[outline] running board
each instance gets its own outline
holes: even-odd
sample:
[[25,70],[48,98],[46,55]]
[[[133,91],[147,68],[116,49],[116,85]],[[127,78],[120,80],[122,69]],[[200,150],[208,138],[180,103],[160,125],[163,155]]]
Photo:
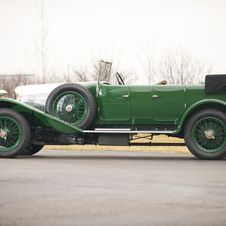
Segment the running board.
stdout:
[[129,129],[107,128],[97,128],[94,130],[83,130],[83,133],[107,133],[111,134],[116,133],[133,134],[139,134],[137,133],[148,134],[174,134],[172,133],[176,131],[164,130],[133,130]]
[[130,143],[129,146],[186,146],[185,143],[153,143],[149,142],[151,143]]

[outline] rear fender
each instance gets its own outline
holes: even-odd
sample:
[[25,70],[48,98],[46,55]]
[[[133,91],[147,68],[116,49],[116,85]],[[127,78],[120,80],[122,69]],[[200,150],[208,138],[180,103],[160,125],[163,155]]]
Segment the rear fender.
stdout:
[[223,106],[226,107],[226,103],[224,101],[213,99],[210,99],[206,100],[202,100],[197,102],[188,108],[183,114],[180,120],[178,129],[172,134],[178,134],[181,130],[183,126],[184,123],[189,115],[189,113],[190,113],[196,108],[201,105],[206,104],[218,104]]

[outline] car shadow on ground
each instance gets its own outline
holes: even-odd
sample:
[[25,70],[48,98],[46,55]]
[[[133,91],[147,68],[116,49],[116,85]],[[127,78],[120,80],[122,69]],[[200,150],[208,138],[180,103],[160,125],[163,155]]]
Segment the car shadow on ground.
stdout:
[[[93,159],[100,160],[148,160],[163,161],[167,160],[169,161],[173,160],[194,161],[210,161],[210,160],[201,160],[192,155],[183,154],[179,154],[155,153],[148,153],[144,155],[140,156],[132,154],[130,157],[129,154],[124,152],[124,153],[111,154],[107,153],[83,154],[79,153],[79,155],[76,155],[76,153],[65,153],[65,155],[62,153],[58,154],[57,151],[55,155],[49,151],[49,155],[46,151],[43,155],[40,151],[38,154],[30,156],[19,156],[16,158],[21,159],[64,159],[73,160],[71,159],[80,160],[95,160]],[[220,161],[225,161],[226,161],[226,158],[225,158]],[[220,160],[211,160],[212,163],[212,161],[218,161]]]

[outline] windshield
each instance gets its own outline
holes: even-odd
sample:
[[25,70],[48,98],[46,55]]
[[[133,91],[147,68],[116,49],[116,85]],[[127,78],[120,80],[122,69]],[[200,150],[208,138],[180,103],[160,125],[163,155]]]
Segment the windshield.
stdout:
[[99,75],[98,82],[102,81],[106,81],[108,82],[110,81],[110,77],[112,64],[111,62],[108,62],[101,60],[100,65]]

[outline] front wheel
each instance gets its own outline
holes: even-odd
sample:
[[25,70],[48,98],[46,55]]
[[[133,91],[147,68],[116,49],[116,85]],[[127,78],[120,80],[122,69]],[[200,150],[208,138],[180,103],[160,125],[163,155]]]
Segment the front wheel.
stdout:
[[185,137],[185,142],[190,152],[200,159],[211,160],[218,160],[224,158],[226,155],[226,116],[223,112],[213,109],[207,109],[198,112],[190,118],[186,125],[184,139]]
[[21,114],[14,110],[6,108],[2,108],[4,109],[0,109],[0,157],[5,158],[11,158],[15,157],[24,151],[28,145],[31,135],[30,127],[27,121]]

